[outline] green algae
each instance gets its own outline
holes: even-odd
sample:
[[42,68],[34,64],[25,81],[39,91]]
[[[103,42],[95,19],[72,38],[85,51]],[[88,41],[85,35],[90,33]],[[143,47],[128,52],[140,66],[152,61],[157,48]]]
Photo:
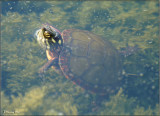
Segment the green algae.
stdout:
[[[158,91],[159,87],[159,67],[159,61],[158,18],[158,2],[154,1],[143,1],[139,2],[133,1],[55,1],[35,2],[37,5],[35,9],[31,8],[32,3],[28,2],[18,1],[15,7],[15,11],[10,10],[3,14],[2,13],[1,26],[1,54],[2,76],[2,90],[1,94],[2,98],[2,113],[6,113],[3,111],[16,111],[15,115],[19,114],[22,115],[38,115],[42,114],[49,115],[76,115],[80,114],[115,115],[121,114],[122,115],[158,115],[159,113],[158,99],[159,93]],[[90,31],[112,42],[115,47],[119,50],[124,47],[137,45],[141,49],[134,54],[125,58],[123,63],[124,77],[124,83],[121,90],[116,94],[112,96],[106,97],[100,100],[100,97],[95,94],[92,94],[75,85],[70,81],[59,75],[50,68],[45,75],[45,82],[41,83],[38,73],[38,69],[47,61],[44,51],[40,47],[33,36],[35,31],[44,23],[48,23],[56,27],[62,31],[69,28],[76,28]],[[22,12],[17,8],[23,8]],[[5,11],[5,6],[1,8]]]

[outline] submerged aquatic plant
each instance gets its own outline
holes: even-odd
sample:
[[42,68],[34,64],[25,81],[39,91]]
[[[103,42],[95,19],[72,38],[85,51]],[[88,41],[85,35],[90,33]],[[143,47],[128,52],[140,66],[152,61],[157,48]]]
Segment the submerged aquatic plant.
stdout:
[[[1,27],[1,49],[2,81],[2,114],[4,110],[13,111],[19,111],[21,115],[38,115],[42,114],[51,115],[66,115],[89,114],[115,114],[113,115],[122,114],[135,115],[140,114],[144,115],[148,114],[155,115],[159,114],[158,98],[159,94],[158,87],[159,89],[159,74],[158,70],[159,63],[158,20],[158,1],[143,1],[139,2],[133,1],[68,1],[48,1],[40,2],[36,1],[36,6],[34,10],[31,2],[24,1],[18,1],[12,7],[12,3],[8,2],[3,2],[2,11],[5,10],[2,14]],[[37,73],[40,66],[46,62],[46,57],[44,51],[41,50],[33,36],[36,29],[40,28],[42,23],[48,23],[62,30],[70,28],[76,28],[90,31],[105,38],[113,43],[114,46],[119,50],[124,47],[137,45],[140,49],[137,53],[125,58],[124,59],[123,67],[125,80],[121,90],[115,95],[111,96],[102,100],[102,103],[92,106],[93,102],[99,99],[99,96],[88,93],[64,78],[64,77],[57,74],[51,68],[45,76],[46,81],[42,84],[41,84]],[[6,11],[6,7],[11,7]],[[19,12],[19,8],[24,9]],[[99,110],[91,110],[95,108]]]

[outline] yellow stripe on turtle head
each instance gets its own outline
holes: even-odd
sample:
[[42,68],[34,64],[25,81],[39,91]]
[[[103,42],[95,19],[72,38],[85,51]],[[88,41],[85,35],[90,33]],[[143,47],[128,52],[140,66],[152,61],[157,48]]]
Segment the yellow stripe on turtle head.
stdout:
[[58,41],[59,45],[61,45],[61,40]]
[[46,41],[46,45],[47,49],[50,49],[50,45],[47,39]]
[[57,42],[52,38],[52,42],[55,43]]

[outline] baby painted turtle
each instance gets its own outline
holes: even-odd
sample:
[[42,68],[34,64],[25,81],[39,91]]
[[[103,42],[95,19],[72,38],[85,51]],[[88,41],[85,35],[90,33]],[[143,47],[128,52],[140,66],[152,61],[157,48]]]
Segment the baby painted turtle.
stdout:
[[[103,95],[108,94],[112,94],[119,90],[121,86],[121,76],[122,64],[120,54],[110,42],[101,38],[100,36],[96,35],[93,33],[88,31],[76,29],[67,29],[65,30],[61,33],[60,31],[49,25],[44,25],[42,29],[39,30],[40,34],[36,34],[37,36],[38,41],[43,44],[46,48],[46,52],[48,60],[48,62],[40,69],[42,70],[47,69],[52,66],[54,66],[54,69],[61,70],[61,71],[66,78],[71,80],[76,84],[87,90],[88,90],[97,94]],[[56,40],[55,44],[52,49],[50,49],[52,44],[48,44],[48,45],[44,42],[40,42],[40,39],[41,40],[45,41],[46,39],[44,33],[44,28],[48,31],[49,37],[53,35],[54,35],[51,39],[50,37],[51,43]],[[55,37],[55,36],[57,32],[58,37]],[[50,46],[48,50],[47,47]]]

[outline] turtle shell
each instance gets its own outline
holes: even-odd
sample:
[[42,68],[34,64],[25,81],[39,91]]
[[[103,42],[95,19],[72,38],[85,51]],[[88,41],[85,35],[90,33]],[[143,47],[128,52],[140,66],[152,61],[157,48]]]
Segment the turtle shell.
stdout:
[[98,94],[109,94],[113,93],[117,91],[121,85],[120,81],[120,77],[121,63],[118,51],[115,49],[109,41],[105,41],[99,36],[95,35],[95,34],[88,31],[81,30],[75,29],[67,29],[62,32],[62,37],[64,41],[64,45],[59,57],[59,64],[62,71],[66,78],[68,78],[74,82],[74,83],[79,85],[83,88],[91,91]]

